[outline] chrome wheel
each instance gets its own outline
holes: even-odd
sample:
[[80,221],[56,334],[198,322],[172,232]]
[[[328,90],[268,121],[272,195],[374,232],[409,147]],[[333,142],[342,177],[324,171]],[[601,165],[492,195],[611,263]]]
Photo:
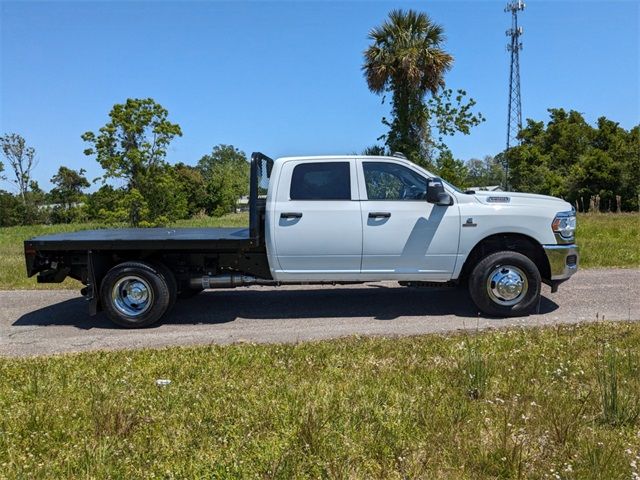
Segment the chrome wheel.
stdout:
[[111,296],[113,304],[118,311],[127,316],[132,317],[137,317],[149,310],[153,303],[153,291],[147,281],[141,277],[131,275],[119,279],[114,285],[111,292]]
[[492,301],[500,305],[507,306],[513,306],[522,300],[528,292],[528,283],[527,278],[523,271],[515,266],[507,265],[497,266],[487,277],[487,292]]

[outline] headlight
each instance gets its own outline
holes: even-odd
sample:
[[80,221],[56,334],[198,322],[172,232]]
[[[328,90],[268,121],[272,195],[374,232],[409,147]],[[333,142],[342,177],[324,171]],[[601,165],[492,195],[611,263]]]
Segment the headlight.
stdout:
[[566,211],[557,213],[552,223],[552,229],[557,239],[558,243],[568,243],[574,240],[576,225],[576,220],[575,211]]

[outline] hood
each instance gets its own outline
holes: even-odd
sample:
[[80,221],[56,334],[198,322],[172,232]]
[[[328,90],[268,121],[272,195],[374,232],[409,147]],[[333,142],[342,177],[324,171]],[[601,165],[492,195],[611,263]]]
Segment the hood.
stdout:
[[518,192],[486,191],[476,191],[474,195],[478,201],[484,204],[493,205],[501,205],[505,206],[512,205],[524,206],[528,205],[533,206],[545,206],[554,207],[564,211],[573,209],[569,203],[559,198],[550,196],[530,193]]

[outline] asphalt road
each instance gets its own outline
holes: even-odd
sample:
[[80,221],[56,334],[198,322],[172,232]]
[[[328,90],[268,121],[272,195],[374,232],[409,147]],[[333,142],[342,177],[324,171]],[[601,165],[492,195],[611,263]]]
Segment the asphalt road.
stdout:
[[32,291],[0,291],[0,356],[29,356],[102,349],[117,349],[234,342],[290,342],[332,338],[353,335],[407,335],[448,332],[463,329],[481,329],[511,326],[529,326],[602,320],[640,320],[640,269],[581,270],[554,295],[545,285],[538,314],[513,319],[494,319],[479,317],[464,288],[406,288],[390,282],[343,286],[306,286],[256,287],[207,291],[190,300],[179,302],[159,326],[141,330],[126,330],[113,325],[104,314],[88,317],[86,301],[75,291],[48,290]]

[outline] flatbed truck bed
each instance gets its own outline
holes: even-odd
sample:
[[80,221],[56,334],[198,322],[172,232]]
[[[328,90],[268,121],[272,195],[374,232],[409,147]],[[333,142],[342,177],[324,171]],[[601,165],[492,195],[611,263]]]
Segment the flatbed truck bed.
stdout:
[[250,230],[246,228],[133,228],[88,230],[55,234],[36,237],[25,241],[25,248],[30,248],[42,251],[78,251],[91,249],[96,250],[142,250],[146,249],[163,250],[203,250],[249,247],[251,241]]

